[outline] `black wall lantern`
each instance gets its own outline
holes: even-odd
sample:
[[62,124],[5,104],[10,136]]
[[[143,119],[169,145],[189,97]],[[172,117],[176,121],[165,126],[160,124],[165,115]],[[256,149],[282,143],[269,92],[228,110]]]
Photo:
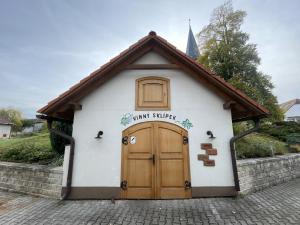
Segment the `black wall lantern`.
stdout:
[[212,139],[217,138],[213,135],[212,131],[207,131],[207,135],[211,136],[208,138]]
[[101,136],[103,135],[103,131],[100,131],[96,134],[98,135],[94,138],[97,139],[101,139],[102,137]]

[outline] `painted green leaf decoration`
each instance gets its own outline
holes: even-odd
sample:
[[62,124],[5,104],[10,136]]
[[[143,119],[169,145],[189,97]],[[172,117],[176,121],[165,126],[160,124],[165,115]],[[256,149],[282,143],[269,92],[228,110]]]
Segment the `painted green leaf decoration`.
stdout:
[[192,127],[193,127],[193,125],[190,121],[189,119],[185,119],[185,120],[181,122],[181,124],[184,128],[189,129]]
[[121,119],[121,124],[124,126],[129,125],[127,124],[131,123],[133,115],[134,114],[128,113],[126,113],[126,115],[125,113]]

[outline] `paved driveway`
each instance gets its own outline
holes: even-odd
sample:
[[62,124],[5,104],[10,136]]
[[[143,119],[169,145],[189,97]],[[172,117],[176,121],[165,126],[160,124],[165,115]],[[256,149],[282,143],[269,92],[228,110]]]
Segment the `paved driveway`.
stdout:
[[295,224],[300,225],[300,179],[296,179],[288,183],[282,184],[242,198],[207,198],[187,200],[133,201],[116,201],[114,204],[109,201],[61,201],[49,199],[33,197],[14,193],[0,192],[0,224],[10,225],[13,224],[26,224],[30,225],[41,224],[146,224]]

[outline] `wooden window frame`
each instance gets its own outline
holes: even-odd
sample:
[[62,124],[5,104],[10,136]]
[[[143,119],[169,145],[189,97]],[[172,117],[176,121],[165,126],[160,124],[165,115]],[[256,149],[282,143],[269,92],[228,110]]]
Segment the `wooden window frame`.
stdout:
[[[138,111],[145,111],[149,110],[154,111],[167,111],[171,110],[171,106],[170,91],[170,79],[164,77],[152,76],[146,76],[148,77],[144,77],[136,79],[135,98],[135,110]],[[161,80],[165,82],[166,82],[167,94],[167,105],[163,107],[151,106],[139,106],[139,84],[141,81],[148,80],[154,80]]]

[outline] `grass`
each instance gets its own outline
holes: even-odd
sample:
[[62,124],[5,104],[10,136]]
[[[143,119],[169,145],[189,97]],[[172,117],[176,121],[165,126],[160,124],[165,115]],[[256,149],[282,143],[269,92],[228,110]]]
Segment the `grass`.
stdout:
[[59,160],[60,156],[52,150],[51,146],[48,132],[43,132],[41,133],[35,133],[31,135],[27,135],[20,137],[15,137],[10,139],[0,140],[0,160],[2,161],[19,162],[28,163],[51,164],[55,163],[60,164],[62,160]]
[[287,143],[281,141],[271,136],[265,134],[261,134],[253,133],[237,141],[236,145],[237,155],[238,159],[250,158],[267,157],[275,155],[282,155],[289,152]]

